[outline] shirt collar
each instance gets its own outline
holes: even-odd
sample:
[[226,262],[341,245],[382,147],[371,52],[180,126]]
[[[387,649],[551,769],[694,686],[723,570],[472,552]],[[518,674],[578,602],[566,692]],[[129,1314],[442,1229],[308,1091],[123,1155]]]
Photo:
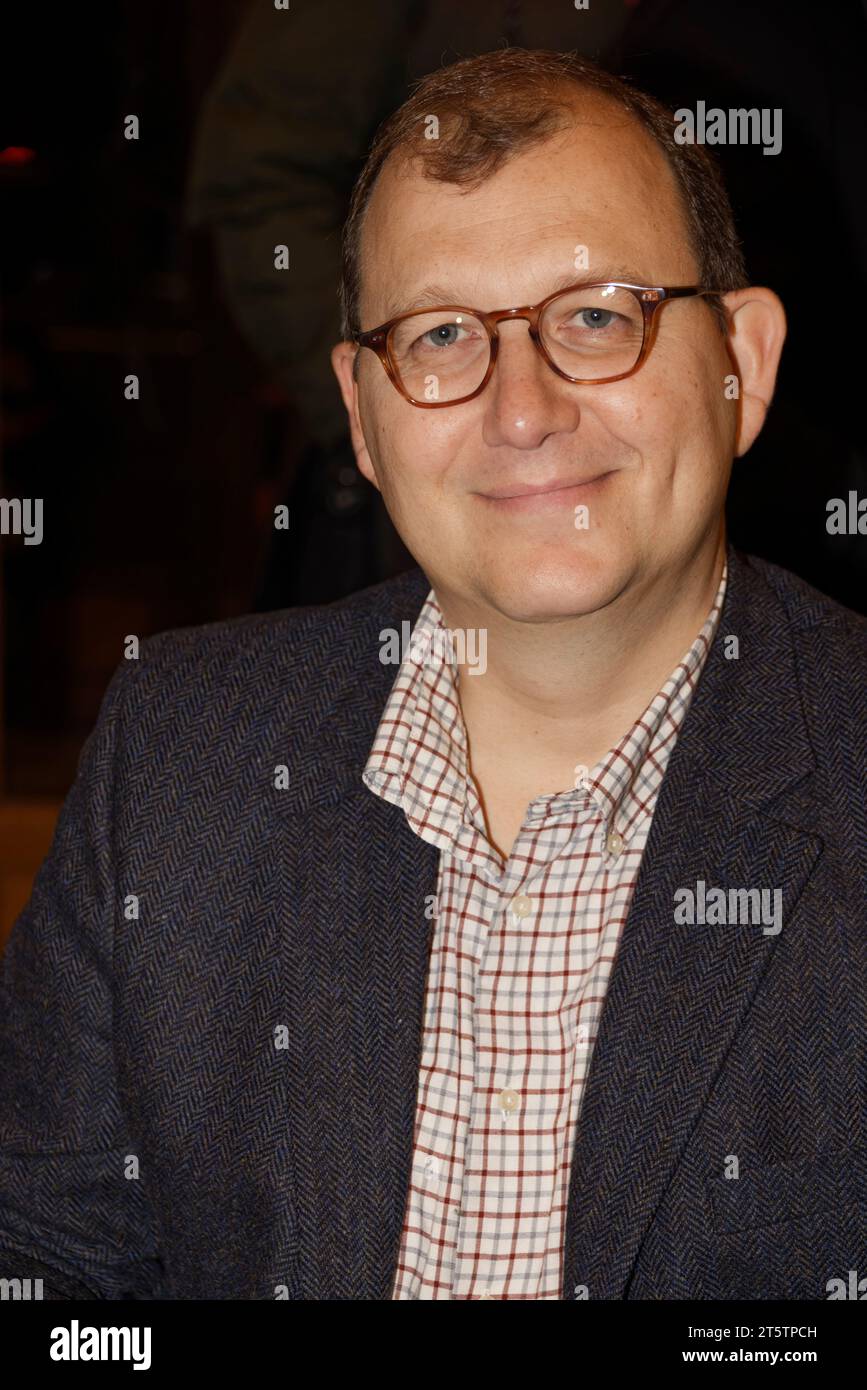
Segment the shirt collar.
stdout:
[[[469,779],[466,734],[457,693],[456,666],[442,635],[445,631],[434,589],[430,589],[412,631],[405,622],[401,662],[361,777],[371,791],[402,808],[411,827],[423,838],[443,847],[454,842],[478,801]],[[653,808],[666,766],[716,632],[726,592],[728,567],[725,563],[710,613],[692,644],[649,705],[617,745],[583,775],[576,768],[576,785],[537,799],[534,815],[572,805],[588,792],[610,827],[626,833]],[[446,659],[435,659],[437,653],[445,653]]]
[[711,610],[692,644],[643,713],[615,747],[590,770],[586,779],[588,788],[597,800],[610,824],[625,833],[645,814],[652,810],[669,759],[717,631],[727,585],[728,567],[725,563]]

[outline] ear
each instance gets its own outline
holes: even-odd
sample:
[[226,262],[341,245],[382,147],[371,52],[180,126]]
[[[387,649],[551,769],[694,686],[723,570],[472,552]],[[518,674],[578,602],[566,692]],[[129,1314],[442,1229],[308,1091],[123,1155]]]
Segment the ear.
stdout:
[[728,347],[735,364],[740,382],[740,409],[734,456],[740,457],[748,451],[761,431],[774,393],[778,367],[787,329],[785,311],[779,298],[770,288],[750,287],[725,294],[724,301],[730,316]]
[[358,384],[353,369],[356,357],[362,351],[356,344],[343,340],[333,348],[331,354],[331,361],[339,386],[348,417],[352,445],[359,470],[366,479],[379,489],[379,486],[362,430],[358,405]]

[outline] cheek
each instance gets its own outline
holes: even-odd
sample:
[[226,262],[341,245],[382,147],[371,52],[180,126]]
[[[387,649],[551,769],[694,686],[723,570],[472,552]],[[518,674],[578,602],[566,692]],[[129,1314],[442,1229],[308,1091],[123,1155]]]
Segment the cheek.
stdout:
[[[610,433],[634,449],[643,461],[673,470],[679,459],[683,463],[694,457],[703,459],[711,467],[723,456],[731,457],[736,419],[736,403],[726,399],[725,389],[728,366],[720,361],[697,369],[693,358],[671,360],[664,371],[649,372],[644,381],[605,399],[604,419]],[[623,389],[631,386],[630,382],[623,382]]]
[[737,402],[726,398],[727,364],[720,363],[718,368],[710,363],[705,370],[690,372],[687,384],[688,389],[681,393],[676,437],[678,450],[684,454],[700,451],[708,470],[715,473],[730,463],[733,454],[737,415]]
[[667,489],[672,511],[682,517],[698,517],[719,507],[724,497],[732,455],[734,422],[733,403],[725,399],[724,373],[709,365],[707,369],[691,367],[685,370],[675,390],[670,392],[665,405],[667,439],[663,447],[668,470]]
[[585,435],[591,419],[595,416],[609,448],[613,440],[624,467],[642,471],[652,464],[657,468],[669,452],[674,431],[682,412],[682,404],[662,385],[646,381],[639,383],[631,380],[599,388],[607,394],[597,402],[593,402],[593,411],[586,404],[584,412]]
[[387,508],[395,521],[400,517],[404,523],[415,524],[443,489],[449,469],[461,446],[464,430],[459,419],[448,418],[448,411],[426,410],[411,406],[392,392],[394,399],[382,398],[370,402],[364,428],[370,454]]
[[727,398],[727,386],[732,368],[723,340],[713,330],[696,341],[688,339],[674,341],[662,384],[668,394],[671,412],[676,421],[676,432],[680,445],[688,447],[690,436],[700,440],[716,454],[728,452],[730,456],[737,413],[736,403]]

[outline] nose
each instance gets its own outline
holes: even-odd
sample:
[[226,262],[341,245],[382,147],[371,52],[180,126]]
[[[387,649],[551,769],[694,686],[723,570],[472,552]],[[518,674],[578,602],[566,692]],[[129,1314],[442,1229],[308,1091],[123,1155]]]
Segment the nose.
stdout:
[[504,445],[522,449],[538,449],[548,435],[574,431],[580,419],[579,388],[561,379],[550,367],[531,339],[527,319],[517,317],[500,323],[498,357],[486,393],[483,435],[485,443],[493,447]]

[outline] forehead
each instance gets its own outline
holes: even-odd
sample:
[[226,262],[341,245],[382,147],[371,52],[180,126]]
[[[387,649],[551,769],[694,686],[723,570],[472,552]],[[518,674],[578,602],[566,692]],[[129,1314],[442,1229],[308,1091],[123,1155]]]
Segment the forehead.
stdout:
[[689,242],[685,215],[675,177],[660,147],[635,119],[608,101],[582,102],[564,130],[514,156],[476,190],[425,179],[418,165],[395,153],[386,163],[371,195],[361,234],[361,323],[367,329],[427,298],[418,292],[428,285],[451,289],[455,301],[486,309],[536,301],[573,269],[576,280],[595,272],[623,279],[613,268],[629,268],[642,282],[664,284],[688,283],[696,280],[698,268]]

